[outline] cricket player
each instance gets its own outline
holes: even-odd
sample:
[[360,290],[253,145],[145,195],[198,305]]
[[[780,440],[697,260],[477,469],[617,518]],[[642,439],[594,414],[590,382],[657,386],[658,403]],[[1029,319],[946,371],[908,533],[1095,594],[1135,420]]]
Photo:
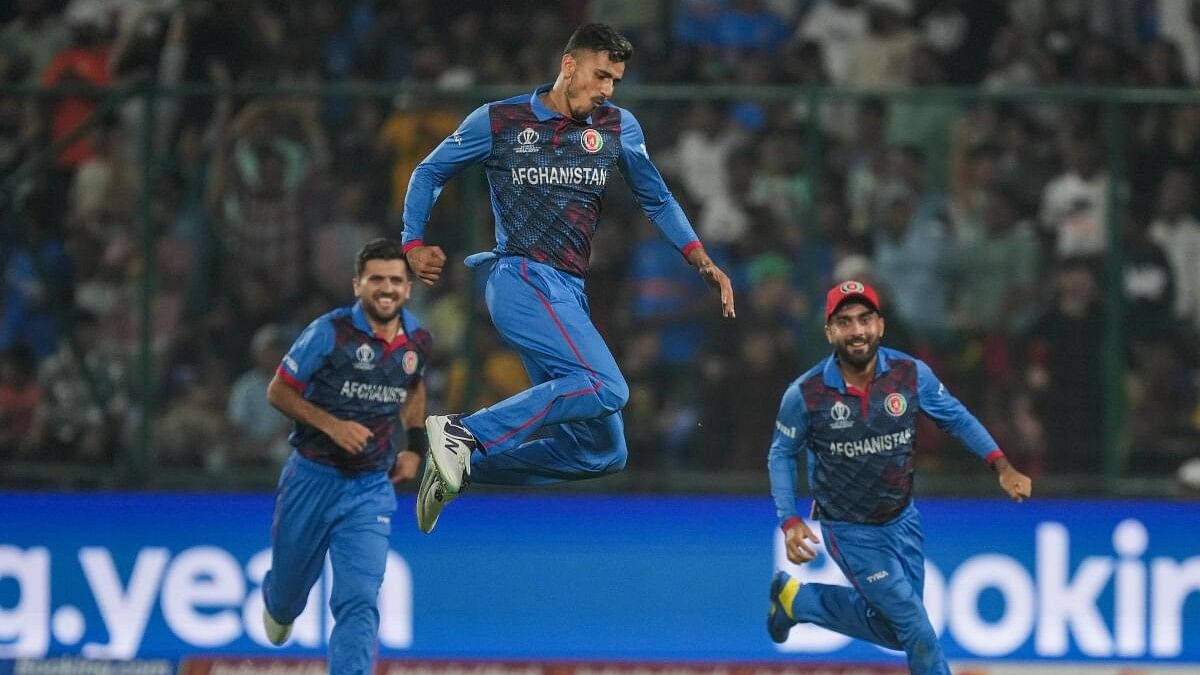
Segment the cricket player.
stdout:
[[[333,572],[331,607],[335,625],[330,636],[329,671],[333,675],[371,673],[379,619],[377,600],[385,569],[392,515],[397,505],[392,483],[415,477],[427,440],[424,430],[426,396],[423,372],[430,355],[431,336],[404,307],[413,287],[400,242],[380,238],[365,245],[358,255],[353,287],[357,302],[320,316],[307,327],[287,352],[267,390],[270,403],[295,421],[289,440],[294,450],[283,469],[278,484],[272,528],[272,566],[263,583],[264,623],[269,641],[280,646],[287,640],[329,553]],[[408,434],[407,449],[398,453],[401,421]]]
[[798,565],[815,559],[815,552],[808,542],[820,543],[816,535],[798,515],[796,500],[797,455],[808,452],[808,480],[813,498],[813,517],[820,521],[827,550],[854,587],[804,583],[779,571],[770,586],[771,607],[767,622],[771,639],[782,644],[794,624],[806,622],[907,653],[909,669],[916,675],[951,673],[922,602],[924,574],[923,539],[918,512],[912,501],[914,441],[917,412],[924,413],[993,467],[1002,489],[1018,503],[1031,495],[1031,480],[1012,466],[984,427],[944,386],[925,363],[906,354],[880,346],[885,324],[876,291],[861,282],[847,280],[827,291],[825,334],[835,351],[796,380],[784,393],[768,458],[771,488],[785,540],[787,558]]
[[[495,219],[496,249],[467,258],[468,265],[491,263],[485,298],[498,334],[520,354],[533,388],[468,415],[431,416],[425,421],[431,449],[416,501],[419,529],[429,533],[445,505],[468,482],[513,485],[535,485],[600,476],[624,468],[627,455],[621,412],[628,398],[628,386],[607,346],[590,319],[584,282],[603,197],[610,181],[620,172],[652,222],[720,296],[723,316],[734,317],[734,296],[728,277],[713,263],[649,157],[640,125],[631,113],[608,102],[633,52],[628,40],[604,24],[586,24],[576,30],[565,47],[557,79],[530,92],[479,107],[415,169],[405,200],[403,242],[413,274],[429,285],[437,281],[447,258],[439,247],[427,243],[425,228],[432,205],[446,182],[469,165],[482,162],[488,180]],[[550,427],[548,436],[529,440],[542,427]]]

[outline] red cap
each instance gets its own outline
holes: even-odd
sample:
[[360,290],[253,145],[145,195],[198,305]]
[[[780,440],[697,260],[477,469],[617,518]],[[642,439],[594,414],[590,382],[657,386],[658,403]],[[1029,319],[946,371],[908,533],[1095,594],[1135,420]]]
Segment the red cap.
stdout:
[[852,299],[860,300],[873,307],[877,311],[881,309],[878,297],[874,289],[860,281],[848,280],[835,285],[827,292],[825,310],[826,322],[835,313],[841,304]]

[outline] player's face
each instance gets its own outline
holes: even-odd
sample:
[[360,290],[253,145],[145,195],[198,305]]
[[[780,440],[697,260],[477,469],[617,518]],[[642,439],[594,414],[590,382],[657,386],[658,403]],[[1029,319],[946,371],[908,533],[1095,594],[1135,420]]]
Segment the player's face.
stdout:
[[385,323],[394,319],[409,298],[412,288],[411,281],[406,263],[402,260],[396,259],[389,260],[373,259],[366,262],[361,275],[354,280],[354,292],[370,318],[376,321]]
[[624,62],[614,62],[610,60],[608,52],[580,49],[575,54],[569,53],[563,56],[562,73],[566,88],[567,103],[572,117],[576,119],[583,119],[613,95],[615,86],[622,78],[626,67]]
[[868,305],[854,302],[847,302],[829,320],[825,329],[827,340],[834,347],[839,359],[846,363],[860,368],[869,364],[875,356],[884,332],[884,321],[877,311]]

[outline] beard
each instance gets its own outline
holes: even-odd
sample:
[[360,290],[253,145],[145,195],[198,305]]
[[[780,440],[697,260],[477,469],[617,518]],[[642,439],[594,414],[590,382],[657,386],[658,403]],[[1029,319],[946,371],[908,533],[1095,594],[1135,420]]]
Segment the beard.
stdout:
[[371,319],[383,323],[389,322],[396,318],[400,313],[401,307],[399,298],[396,297],[393,304],[394,309],[390,314],[385,312],[378,308],[376,301],[362,302],[364,309]]
[[839,360],[854,367],[859,368],[867,366],[876,355],[879,347],[880,342],[880,338],[866,338],[866,344],[867,348],[864,352],[858,353],[851,352],[849,343],[841,343],[836,346],[836,353]]

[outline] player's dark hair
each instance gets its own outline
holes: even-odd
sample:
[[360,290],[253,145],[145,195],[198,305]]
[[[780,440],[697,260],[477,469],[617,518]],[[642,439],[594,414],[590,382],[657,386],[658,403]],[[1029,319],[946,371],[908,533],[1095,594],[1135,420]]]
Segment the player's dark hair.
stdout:
[[564,49],[564,53],[573,53],[582,49],[599,52],[607,52],[610,60],[614,62],[626,62],[633,56],[633,47],[630,41],[610,26],[602,23],[589,23],[579,26],[571,36]]
[[403,260],[407,270],[408,264],[404,254],[403,245],[399,242],[391,239],[379,238],[368,242],[362,248],[357,255],[355,271],[356,277],[360,277],[368,261],[375,259],[384,260]]

